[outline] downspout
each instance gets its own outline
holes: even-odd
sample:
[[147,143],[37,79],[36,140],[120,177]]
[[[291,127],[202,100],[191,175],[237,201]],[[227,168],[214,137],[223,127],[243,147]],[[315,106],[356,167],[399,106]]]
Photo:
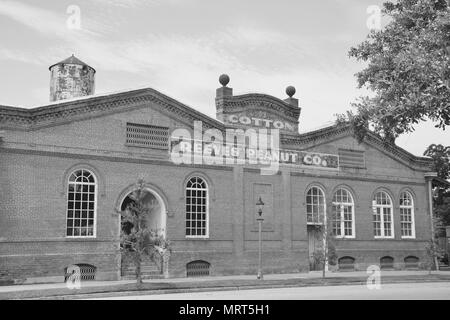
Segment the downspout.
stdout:
[[[434,228],[433,209],[433,203],[432,188],[432,184],[433,178],[437,177],[437,173],[435,172],[428,172],[424,175],[427,181],[428,196],[429,204],[429,213],[430,221],[431,235],[431,239],[434,246],[434,240],[435,232]],[[434,259],[435,267],[437,271],[439,270],[439,266],[437,257],[435,255]]]

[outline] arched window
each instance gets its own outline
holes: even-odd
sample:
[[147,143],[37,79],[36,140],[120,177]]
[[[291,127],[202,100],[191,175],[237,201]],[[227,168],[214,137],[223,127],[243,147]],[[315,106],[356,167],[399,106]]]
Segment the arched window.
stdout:
[[412,195],[408,192],[402,192],[399,199],[400,211],[401,234],[402,238],[415,238],[414,212],[414,204]]
[[326,210],[326,206],[325,197],[324,193],[322,189],[314,186],[307,191],[306,200],[307,224],[323,224],[323,221]]
[[186,264],[186,273],[187,277],[194,277],[209,276],[210,274],[210,263],[206,261],[198,260],[194,261],[193,261]]
[[80,169],[75,171],[70,175],[68,183],[68,195],[67,216],[66,235],[69,237],[95,237],[96,228],[96,201],[97,185],[95,177],[90,171],[84,169]]
[[354,270],[355,266],[355,258],[349,256],[345,256],[338,259],[338,264],[339,270]]
[[419,266],[419,258],[414,256],[409,256],[404,258],[405,267],[408,268],[418,268]]
[[394,238],[393,221],[393,209],[391,197],[387,193],[383,191],[376,192],[373,202],[373,218],[374,234],[375,238]]
[[208,231],[208,188],[206,182],[201,177],[193,177],[186,183],[186,237],[201,237],[205,238],[209,236]]
[[339,188],[335,193],[333,197],[332,204],[332,219],[331,223],[333,235],[336,237],[349,238],[354,238],[355,234],[354,227],[354,202],[351,194],[347,189]]
[[380,268],[383,269],[393,269],[394,267],[394,258],[389,256],[385,256],[381,258],[380,259]]

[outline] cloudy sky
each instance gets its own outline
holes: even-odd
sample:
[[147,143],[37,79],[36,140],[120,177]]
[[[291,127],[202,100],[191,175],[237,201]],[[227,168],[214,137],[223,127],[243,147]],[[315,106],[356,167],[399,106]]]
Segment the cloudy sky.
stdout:
[[[283,0],[101,0],[15,1],[0,0],[0,104],[30,108],[47,103],[49,99],[49,66],[73,54],[96,69],[96,94],[140,87],[152,87],[211,116],[215,116],[215,89],[219,87],[218,75],[228,73],[235,94],[254,92],[265,93],[284,99],[286,86],[295,85],[302,109],[299,128],[302,132],[328,125],[335,119],[334,114],[350,109],[350,103],[367,92],[357,89],[354,74],[364,66],[348,58],[348,49],[362,41],[369,31],[366,21],[372,17],[367,11],[370,6],[382,4],[383,0],[325,0],[317,1]],[[433,123],[423,123],[413,134],[402,136],[397,142],[400,146],[420,156],[430,143],[450,144],[450,132],[433,128]],[[78,8],[81,28],[77,27]]]

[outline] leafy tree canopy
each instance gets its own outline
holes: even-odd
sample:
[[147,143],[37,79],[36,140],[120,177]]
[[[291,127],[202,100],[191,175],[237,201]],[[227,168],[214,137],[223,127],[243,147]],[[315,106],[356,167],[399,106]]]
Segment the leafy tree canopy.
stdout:
[[381,30],[372,30],[365,41],[350,49],[349,56],[367,63],[366,68],[356,74],[359,87],[367,87],[375,94],[370,97],[363,97],[353,104],[356,111],[348,111],[347,114],[338,116],[338,122],[351,122],[358,137],[363,139],[365,130],[370,129],[381,135],[390,142],[394,142],[400,134],[413,131],[416,123],[428,119],[432,120],[438,128],[445,129],[450,123],[450,0],[399,0],[395,3],[389,2],[384,3],[383,14],[389,18],[389,23]]
[[[450,226],[450,189],[447,184],[435,183],[434,200],[434,212],[435,216],[438,220],[438,224],[442,226]],[[445,147],[442,145],[431,144],[424,153],[425,156],[430,156],[433,160],[433,171],[437,172],[438,176],[439,177],[446,180],[450,178],[450,146]]]

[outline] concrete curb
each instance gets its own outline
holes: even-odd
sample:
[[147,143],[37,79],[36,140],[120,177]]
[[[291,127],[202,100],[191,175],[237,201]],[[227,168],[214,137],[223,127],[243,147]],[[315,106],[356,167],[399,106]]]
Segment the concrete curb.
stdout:
[[[114,296],[147,295],[174,293],[200,292],[215,291],[227,291],[240,290],[263,289],[290,287],[338,286],[345,285],[366,285],[367,277],[353,277],[351,278],[300,279],[278,280],[266,280],[262,283],[257,280],[245,281],[240,281],[245,283],[232,283],[237,281],[214,281],[179,283],[145,283],[147,288],[139,290],[133,285],[127,285],[104,287],[92,287],[74,291],[64,288],[13,292],[0,294],[0,299],[37,299],[56,300],[94,298],[102,298]],[[382,284],[397,283],[445,282],[450,282],[450,276],[431,276],[427,277],[413,277],[409,276],[383,277]],[[151,288],[153,286],[160,287],[158,288]]]

